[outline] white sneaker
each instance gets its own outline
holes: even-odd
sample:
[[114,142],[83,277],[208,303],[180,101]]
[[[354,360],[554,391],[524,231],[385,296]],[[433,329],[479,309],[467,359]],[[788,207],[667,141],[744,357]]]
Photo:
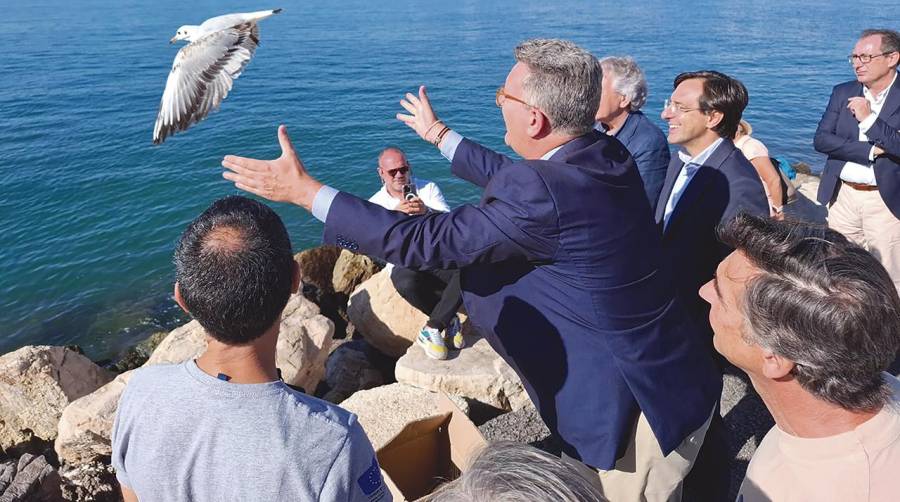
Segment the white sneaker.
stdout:
[[448,357],[448,349],[445,343],[441,332],[428,326],[424,326],[421,330],[417,338],[417,342],[424,350],[427,356],[433,359],[440,360],[446,360]]
[[453,347],[456,349],[461,349],[465,347],[465,341],[461,329],[461,325],[458,316],[454,316],[445,330],[446,335],[446,339],[452,340]]

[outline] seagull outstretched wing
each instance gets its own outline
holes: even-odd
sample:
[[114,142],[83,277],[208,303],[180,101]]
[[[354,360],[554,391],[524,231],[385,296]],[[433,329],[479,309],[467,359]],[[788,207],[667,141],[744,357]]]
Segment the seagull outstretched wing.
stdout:
[[259,43],[258,25],[254,22],[248,22],[206,35],[182,48],[176,56],[161,100],[153,134],[153,144],[160,144],[170,135],[183,130],[200,121],[218,107],[231,89],[233,80],[239,77],[244,68],[252,57]]

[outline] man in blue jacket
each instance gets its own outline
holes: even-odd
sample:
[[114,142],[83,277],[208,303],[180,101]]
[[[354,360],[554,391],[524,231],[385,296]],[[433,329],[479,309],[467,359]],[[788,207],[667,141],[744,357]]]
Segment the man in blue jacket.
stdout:
[[515,49],[516,63],[495,96],[506,125],[506,143],[525,160],[516,161],[464,139],[436,119],[424,89],[401,102],[410,115],[397,115],[427,141],[437,145],[452,162],[453,173],[485,189],[480,204],[461,206],[447,213],[408,218],[321,184],[309,176],[293,149],[283,127],[278,129],[283,155],[272,162],[226,156],[224,176],[241,188],[274,200],[289,201],[313,211],[325,224],[325,241],[411,267],[460,268],[464,302],[471,318],[494,348],[516,370],[547,426],[563,441],[563,451],[576,467],[589,472],[611,500],[680,500],[681,484],[697,455],[721,389],[721,379],[708,352],[674,296],[666,268],[662,267],[660,239],[634,161],[621,143],[592,129],[600,95],[600,67],[596,58],[568,41],[531,39]]
[[818,201],[829,205],[828,224],[874,254],[889,272],[896,286],[900,289],[900,183],[900,81],[897,77],[897,69],[900,62],[900,33],[893,30],[865,30],[848,58],[858,79],[834,87],[830,100],[816,131],[814,145],[816,150],[828,156],[819,186]]
[[620,141],[630,152],[636,164],[644,185],[645,192],[652,209],[655,209],[665,179],[670,158],[669,147],[664,133],[649,119],[640,110],[646,102],[648,91],[646,79],[642,70],[631,57],[607,57],[599,60],[603,71],[601,101],[596,115],[597,127]]

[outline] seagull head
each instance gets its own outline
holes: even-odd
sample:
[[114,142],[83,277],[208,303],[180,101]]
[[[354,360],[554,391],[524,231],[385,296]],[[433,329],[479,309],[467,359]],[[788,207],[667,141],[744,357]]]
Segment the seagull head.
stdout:
[[175,36],[170,39],[170,43],[174,43],[178,41],[184,40],[191,41],[192,38],[198,27],[196,26],[187,25],[179,27],[176,32]]

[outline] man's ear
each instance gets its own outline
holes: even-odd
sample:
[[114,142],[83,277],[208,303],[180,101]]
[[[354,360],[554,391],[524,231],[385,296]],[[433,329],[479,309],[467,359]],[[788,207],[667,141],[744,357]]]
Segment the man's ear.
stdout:
[[293,260],[292,277],[292,288],[291,290],[294,294],[298,292],[300,287],[301,282],[300,269],[299,265],[296,260]]
[[795,366],[794,362],[770,351],[763,349],[762,354],[762,366],[761,370],[764,376],[772,380],[779,380],[784,378],[791,374]]
[[706,127],[711,130],[721,123],[724,118],[724,115],[721,111],[713,110],[707,114],[707,122]]
[[186,313],[190,314],[190,312],[186,305],[183,297],[181,293],[179,284],[176,280],[174,287],[174,298],[176,302],[182,310]]
[[539,139],[544,137],[551,133],[551,123],[545,114],[536,108],[532,107],[529,114],[529,123],[526,129],[526,133],[532,138]]

